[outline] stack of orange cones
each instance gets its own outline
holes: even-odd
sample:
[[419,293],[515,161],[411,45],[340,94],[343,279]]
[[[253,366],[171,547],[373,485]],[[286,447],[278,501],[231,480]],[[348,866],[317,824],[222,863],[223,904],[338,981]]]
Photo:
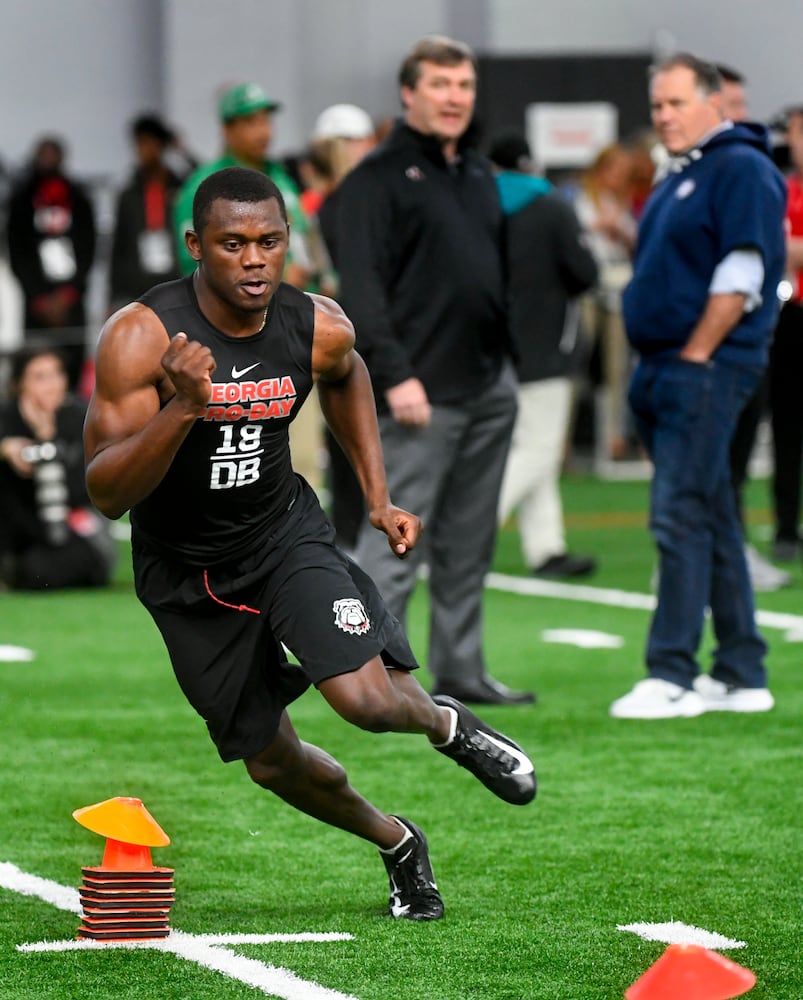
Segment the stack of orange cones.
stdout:
[[685,945],[676,944],[669,946],[661,957],[625,992],[626,1000],[730,1000],[747,992],[755,985],[756,977],[753,972],[702,946],[689,944]]
[[150,847],[166,846],[171,841],[138,798],[118,797],[76,810],[71,814],[81,825],[107,838],[102,866],[82,868],[83,880],[79,893],[83,914],[77,937],[105,941],[137,940],[168,937],[169,932],[169,912],[175,897],[172,869],[152,866]]

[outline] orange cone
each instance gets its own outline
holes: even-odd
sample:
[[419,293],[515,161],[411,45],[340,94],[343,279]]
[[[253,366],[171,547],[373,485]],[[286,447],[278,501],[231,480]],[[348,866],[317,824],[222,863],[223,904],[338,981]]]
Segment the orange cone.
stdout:
[[174,900],[173,869],[153,867],[149,847],[167,845],[171,841],[138,798],[118,797],[94,805],[75,810],[72,815],[81,825],[107,838],[102,866],[82,868],[84,877],[79,893],[82,910],[82,923],[78,930],[78,937],[104,941],[118,941],[163,938],[169,935],[169,912]]
[[116,797],[97,804],[75,810],[72,815],[82,825],[107,839],[103,862],[103,868],[123,870],[143,870],[153,867],[149,847],[167,846],[171,841],[139,799],[128,797]]
[[747,992],[755,985],[756,977],[753,972],[702,946],[690,944],[669,945],[663,955],[624,993],[627,1000],[730,1000]]

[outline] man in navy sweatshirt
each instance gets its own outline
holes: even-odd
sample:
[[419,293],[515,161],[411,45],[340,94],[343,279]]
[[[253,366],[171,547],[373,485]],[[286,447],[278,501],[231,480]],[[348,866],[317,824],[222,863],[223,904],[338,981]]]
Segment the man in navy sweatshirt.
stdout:
[[[753,598],[729,476],[729,445],[739,413],[757,386],[767,362],[769,339],[778,311],[776,291],[784,267],[784,182],[771,160],[767,131],[760,125],[722,120],[720,75],[714,66],[681,52],[651,70],[650,95],[653,124],[670,157],[669,170],[648,200],[640,227],[632,281],[624,293],[623,308],[627,335],[641,359],[628,393],[639,431],[654,464],[649,525],[659,552],[657,608],[649,631],[646,654],[648,677],[609,707],[613,717],[646,719],[693,716],[712,710],[756,712],[773,708],[764,662],[766,646],[755,625]],[[710,673],[701,675],[696,655],[708,606],[717,642]]]

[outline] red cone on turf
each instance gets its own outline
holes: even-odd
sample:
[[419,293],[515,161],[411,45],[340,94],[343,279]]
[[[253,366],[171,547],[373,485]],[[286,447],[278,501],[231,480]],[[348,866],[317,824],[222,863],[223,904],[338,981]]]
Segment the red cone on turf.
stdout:
[[140,799],[128,797],[118,797],[75,810],[72,815],[82,825],[107,839],[102,865],[105,869],[128,870],[146,870],[153,867],[149,847],[167,846],[171,840],[147,810]]
[[624,993],[627,1000],[730,1000],[747,992],[755,985],[756,977],[753,972],[702,946],[690,944],[669,945],[663,955]]

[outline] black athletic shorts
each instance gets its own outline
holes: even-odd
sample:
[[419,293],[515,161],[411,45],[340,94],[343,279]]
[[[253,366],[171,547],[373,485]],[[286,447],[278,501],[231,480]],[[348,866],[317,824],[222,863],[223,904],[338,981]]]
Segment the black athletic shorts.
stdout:
[[[411,670],[418,666],[401,624],[386,608],[372,580],[334,545],[334,531],[311,488],[304,481],[297,499],[271,538],[268,548],[235,564],[204,570],[168,560],[134,543],[134,568],[137,593],[163,635],[177,679],[187,699],[204,720],[224,762],[246,758],[266,748],[274,738],[283,710],[311,685],[357,669],[378,654],[388,667]],[[300,666],[288,662],[282,644],[299,660]]]

